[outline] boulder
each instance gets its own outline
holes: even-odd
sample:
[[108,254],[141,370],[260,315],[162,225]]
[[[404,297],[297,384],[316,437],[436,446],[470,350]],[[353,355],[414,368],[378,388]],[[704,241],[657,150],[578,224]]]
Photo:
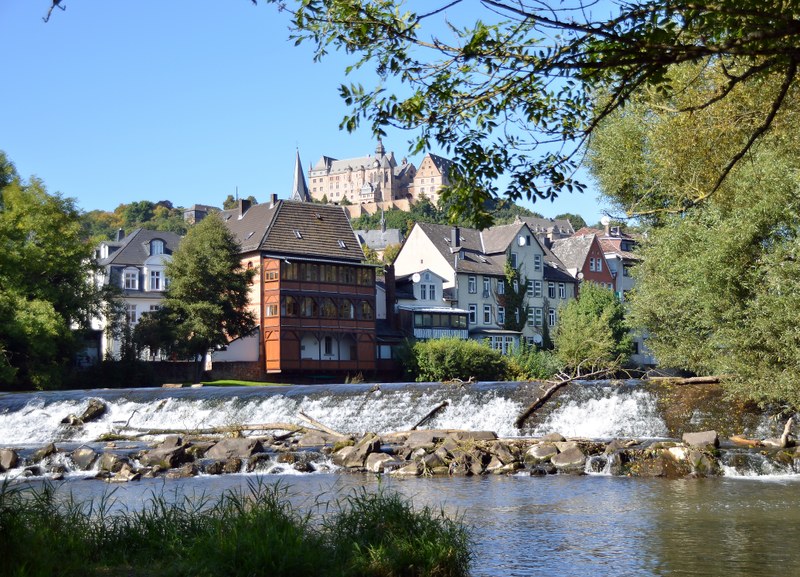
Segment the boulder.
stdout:
[[441,431],[431,430],[416,430],[411,432],[410,432],[404,443],[405,446],[414,449],[421,448],[429,450],[433,449],[436,445],[444,440],[447,435]]
[[253,455],[248,459],[246,468],[248,472],[252,472],[258,470],[262,470],[267,468],[272,459],[268,453],[258,453]]
[[391,462],[395,460],[393,457],[384,453],[371,453],[367,458],[365,464],[367,471],[374,473],[383,473],[385,470],[384,466],[387,462]]
[[37,463],[41,462],[45,458],[50,456],[56,452],[56,446],[52,443],[50,443],[35,451],[31,457],[32,462]]
[[716,476],[720,474],[721,470],[720,465],[714,457],[703,451],[694,450],[689,453],[688,459],[692,467],[692,474],[699,477]]
[[116,483],[122,483],[139,480],[141,478],[141,474],[133,469],[129,463],[123,463],[118,471],[113,476],[108,479],[109,482]]
[[564,472],[579,473],[584,472],[587,457],[578,446],[570,447],[556,455],[552,456],[550,460],[553,465],[560,471]]
[[4,472],[11,469],[16,468],[19,462],[19,457],[17,453],[12,449],[4,448],[6,449],[0,449],[0,472]]
[[540,443],[530,447],[526,452],[524,460],[529,463],[537,463],[548,460],[554,455],[558,454],[558,449],[552,443]]
[[201,472],[208,475],[218,475],[223,474],[225,462],[220,460],[204,459],[195,462]]
[[184,445],[182,437],[178,435],[167,435],[164,439],[158,446],[158,448],[166,449],[180,447]]
[[89,470],[98,458],[97,452],[88,447],[79,447],[70,453],[70,457],[76,467],[84,471]]
[[355,446],[346,446],[333,453],[332,458],[333,461],[337,466],[344,467],[346,462],[350,456],[355,450]]
[[491,453],[500,460],[503,465],[507,465],[512,463],[518,461],[517,456],[511,451],[507,445],[501,442],[498,442],[493,445],[491,449]]
[[235,474],[241,472],[243,460],[237,457],[233,457],[226,460],[223,465],[222,472],[226,474]]
[[419,476],[422,471],[421,465],[419,463],[415,462],[396,469],[391,472],[391,475],[398,476]]
[[105,452],[100,456],[99,467],[100,471],[106,471],[114,473],[118,472],[124,464],[128,463],[127,457],[124,457],[112,452]]
[[344,461],[344,466],[350,468],[363,468],[369,454],[379,452],[381,444],[380,438],[373,433],[368,433],[353,446],[353,450]]
[[170,469],[179,466],[187,461],[188,457],[183,446],[168,448],[157,448],[146,451],[140,454],[139,459],[142,465],[150,467],[158,466],[163,469]]
[[197,468],[194,463],[187,463],[179,468],[173,469],[167,472],[166,477],[172,479],[187,478],[195,476],[199,473]]
[[496,433],[492,431],[456,431],[448,434],[449,437],[459,442],[476,441],[489,441],[498,439]]
[[264,452],[263,446],[259,440],[248,438],[228,438],[220,440],[204,454],[208,458],[226,460],[232,458],[246,459],[254,454]]
[[544,436],[539,439],[540,442],[548,442],[552,443],[559,442],[563,442],[567,439],[558,433],[551,433]]
[[711,431],[707,431],[691,433],[684,433],[682,439],[685,444],[691,447],[705,448],[709,446],[716,448],[719,448],[719,439],[716,431],[712,430]]
[[91,399],[87,407],[79,417],[80,421],[84,423],[90,422],[98,419],[106,413],[107,407],[105,403],[98,399]]

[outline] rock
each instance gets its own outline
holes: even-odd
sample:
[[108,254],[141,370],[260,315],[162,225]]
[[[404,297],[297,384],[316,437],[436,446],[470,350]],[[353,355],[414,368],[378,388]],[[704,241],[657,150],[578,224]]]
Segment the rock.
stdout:
[[713,456],[701,451],[694,450],[690,452],[688,459],[692,468],[692,474],[699,477],[716,476],[720,474],[721,469],[718,462]]
[[180,447],[184,445],[182,438],[178,435],[167,435],[164,439],[158,446],[158,448],[165,449]]
[[156,448],[142,453],[139,457],[140,462],[145,466],[159,466],[163,469],[172,469],[182,464],[187,461],[187,454],[182,446],[169,448]]
[[173,469],[167,472],[167,478],[173,479],[186,478],[192,477],[198,475],[198,470],[194,463],[187,463],[179,468]]
[[263,446],[259,440],[247,438],[228,438],[220,440],[204,454],[207,458],[220,459],[227,459],[234,458],[244,459],[248,458],[254,454],[264,452]]
[[517,456],[513,454],[505,444],[497,442],[493,445],[491,449],[491,453],[498,458],[503,465],[507,465],[512,463],[518,461]]
[[392,456],[382,453],[372,453],[366,457],[365,466],[368,472],[377,473],[383,473],[385,463],[395,461]]
[[419,460],[422,464],[425,470],[430,470],[436,468],[436,467],[447,466],[447,464],[444,459],[441,458],[440,454],[434,453],[427,454],[421,457]]
[[614,452],[606,455],[607,459],[606,469],[610,475],[619,476],[623,475],[625,471],[625,466],[627,462],[627,453],[621,450]]
[[225,462],[220,460],[202,459],[196,463],[200,471],[208,475],[221,475],[224,471],[224,466]]
[[532,446],[526,451],[524,460],[528,463],[533,463],[535,464],[540,462],[549,460],[554,455],[558,454],[558,449],[552,443],[541,443]]
[[563,442],[567,439],[558,433],[551,433],[544,436],[539,439],[540,442],[548,442],[552,443],[559,442]]
[[75,465],[81,470],[89,470],[97,459],[98,455],[95,451],[87,447],[79,447],[70,453],[70,457]]
[[403,467],[396,469],[391,472],[391,475],[396,476],[419,476],[422,471],[420,464],[415,462],[416,463],[411,463]]
[[553,443],[559,452],[559,453],[564,452],[568,450],[576,448],[580,448],[578,443],[574,441],[564,441],[562,442],[555,442]]
[[632,445],[637,443],[634,441],[626,440],[614,439],[605,446],[604,452],[606,455],[611,454],[617,451],[625,449]]
[[692,468],[688,461],[677,461],[667,449],[659,449],[657,450],[631,451],[628,454],[629,461],[627,465],[627,471],[631,476],[642,477],[663,477],[673,479],[682,478],[687,476],[692,473]]
[[456,431],[448,434],[449,437],[459,442],[476,441],[488,441],[497,439],[496,433],[492,431]]
[[350,468],[363,468],[368,455],[372,453],[379,452],[381,444],[380,438],[373,433],[368,433],[353,446],[353,450],[344,461],[344,466]]
[[35,451],[31,457],[32,462],[37,463],[41,462],[41,461],[46,458],[57,452],[55,445],[53,443],[49,443],[49,444]]
[[334,440],[332,436],[319,432],[312,431],[303,435],[297,442],[298,446],[303,447],[321,447],[332,442]]
[[246,468],[248,472],[252,472],[258,470],[262,470],[267,468],[271,462],[271,456],[267,453],[258,453],[251,456],[248,460]]
[[553,465],[560,471],[574,473],[583,473],[587,458],[578,446],[570,447],[556,455],[552,456],[550,460]]
[[707,431],[691,433],[684,433],[682,439],[685,444],[691,447],[695,447],[704,448],[710,446],[717,448],[719,447],[719,439],[716,431],[710,430],[712,431]]
[[100,456],[99,467],[100,470],[115,473],[121,469],[123,465],[128,463],[128,459],[112,452],[105,452]]
[[337,466],[344,467],[346,462],[349,457],[355,450],[355,446],[346,446],[333,453],[332,458],[333,461]]
[[181,388],[183,387],[183,385],[179,383],[164,383],[163,385],[162,383],[162,388],[166,388],[170,389]]
[[19,457],[16,451],[7,448],[5,449],[0,449],[0,472],[4,472],[11,469],[16,468],[19,462]]
[[233,457],[226,460],[223,465],[222,472],[226,474],[235,474],[241,472],[243,460],[237,457]]
[[430,430],[420,430],[410,432],[404,443],[405,446],[412,449],[422,448],[427,450],[431,450],[435,448],[437,444],[442,442],[446,438],[446,434],[440,431]]
[[98,419],[106,413],[107,407],[105,403],[98,399],[91,399],[88,406],[78,418],[84,423],[90,422]]
[[118,483],[128,482],[138,480],[141,478],[141,474],[133,469],[129,463],[123,463],[119,470],[114,475],[108,479],[109,482]]

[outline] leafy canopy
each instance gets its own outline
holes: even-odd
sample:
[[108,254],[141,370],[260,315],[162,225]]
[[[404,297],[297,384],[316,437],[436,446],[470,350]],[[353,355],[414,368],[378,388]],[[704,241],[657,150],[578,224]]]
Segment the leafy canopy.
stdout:
[[[487,0],[480,3],[452,0],[425,2],[330,0],[267,0],[293,13],[294,40],[312,44],[317,61],[333,50],[352,55],[352,64],[345,70],[370,84],[342,84],[339,93],[351,110],[340,125],[350,132],[365,122],[380,136],[390,127],[410,130],[412,154],[437,145],[455,161],[450,176],[452,186],[444,195],[480,229],[492,220],[484,202],[491,197],[550,199],[563,192],[584,189],[574,178],[582,145],[602,119],[628,102],[637,91],[648,88],[667,94],[674,92],[668,74],[677,63],[719,63],[726,71],[725,82],[699,102],[677,110],[685,115],[724,99],[738,89],[775,78],[777,89],[768,93],[737,148],[722,161],[715,177],[703,183],[698,195],[704,198],[716,190],[737,162],[764,133],[788,101],[788,90],[797,82],[798,3],[769,0],[636,0],[629,2],[598,3],[587,0],[566,0],[557,4],[528,0]],[[502,191],[497,179],[503,175],[507,183]]]

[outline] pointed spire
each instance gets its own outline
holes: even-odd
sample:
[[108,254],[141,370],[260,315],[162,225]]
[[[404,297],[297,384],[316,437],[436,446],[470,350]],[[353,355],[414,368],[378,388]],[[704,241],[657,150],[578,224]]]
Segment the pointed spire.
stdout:
[[295,164],[293,185],[292,192],[290,199],[295,201],[310,202],[311,199],[302,168],[298,149],[296,152],[296,160]]
[[376,148],[376,156],[379,158],[385,155],[385,149],[382,143],[382,141],[379,137],[378,142]]

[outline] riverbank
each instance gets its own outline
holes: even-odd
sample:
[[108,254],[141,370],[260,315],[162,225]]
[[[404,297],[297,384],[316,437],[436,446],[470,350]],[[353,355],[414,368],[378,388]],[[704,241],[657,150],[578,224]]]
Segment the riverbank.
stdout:
[[132,577],[191,576],[228,577],[267,575],[274,577],[340,577],[404,575],[410,577],[463,577],[468,574],[471,560],[470,536],[464,524],[428,507],[415,508],[410,501],[394,493],[357,491],[334,503],[319,504],[320,510],[328,506],[332,512],[319,515],[298,511],[289,501],[284,486],[252,482],[247,492],[227,491],[217,498],[194,500],[154,495],[143,507],[132,511],[109,513],[110,499],[92,503],[56,498],[56,491],[48,484],[41,488],[1,486],[0,491],[0,574],[22,577],[38,575],[86,576],[125,575]]

